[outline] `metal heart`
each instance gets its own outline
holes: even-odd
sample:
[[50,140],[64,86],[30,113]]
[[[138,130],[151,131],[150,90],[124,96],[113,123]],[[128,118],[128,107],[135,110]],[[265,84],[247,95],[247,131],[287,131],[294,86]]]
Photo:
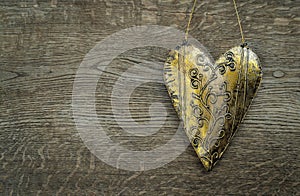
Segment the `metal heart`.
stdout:
[[221,157],[244,117],[258,89],[262,76],[262,72],[259,60],[257,56],[252,50],[247,47],[243,46],[234,47],[224,54],[214,63],[198,48],[190,44],[185,43],[177,49],[170,52],[170,55],[165,64],[164,69],[164,75],[165,83],[177,114],[184,124],[185,131],[197,154],[205,168],[209,171]]

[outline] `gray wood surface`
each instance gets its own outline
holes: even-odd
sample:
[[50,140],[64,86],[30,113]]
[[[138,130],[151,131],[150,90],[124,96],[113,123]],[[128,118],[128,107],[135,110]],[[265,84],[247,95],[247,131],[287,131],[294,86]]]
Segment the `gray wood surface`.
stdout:
[[[78,134],[72,114],[72,89],[77,69],[85,56],[99,41],[120,30],[137,25],[157,25],[172,26],[184,31],[187,21],[186,14],[191,8],[191,0],[126,0],[122,1],[112,0],[65,1],[57,0],[38,1],[40,0],[22,1],[0,1],[0,168],[0,195],[119,195],[156,195],[160,194],[187,195],[226,195],[231,194],[300,195],[299,189],[300,99],[300,77],[299,52],[300,8],[299,1],[265,0],[239,0],[238,4],[247,40],[262,62],[264,75],[261,87],[246,117],[222,159],[211,172],[205,172],[191,146],[173,161],[157,169],[139,172],[117,169],[106,164],[93,155],[85,145]],[[239,44],[240,38],[232,1],[204,0],[198,2],[191,28],[191,35],[202,43],[215,58],[232,47]],[[133,92],[130,98],[130,109],[133,119],[142,123],[150,120],[148,108],[152,102],[161,102],[168,113],[166,122],[155,135],[144,137],[131,137],[123,144],[126,148],[137,150],[148,150],[166,143],[175,132],[178,125],[178,119],[167,94],[166,89],[161,83],[152,82],[143,84]],[[109,114],[113,117],[110,99],[113,84],[124,71],[133,65],[146,66],[145,62],[164,61],[168,50],[161,48],[146,47],[127,51],[114,60],[98,85],[96,93],[97,115]],[[113,119],[101,122],[107,133],[119,144],[127,136]],[[88,120],[90,114],[84,112]],[[159,73],[163,70],[155,70]]]

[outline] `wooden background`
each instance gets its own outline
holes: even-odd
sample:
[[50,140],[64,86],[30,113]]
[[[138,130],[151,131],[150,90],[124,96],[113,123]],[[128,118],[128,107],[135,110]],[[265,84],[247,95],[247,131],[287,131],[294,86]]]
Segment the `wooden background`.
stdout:
[[[191,8],[191,0],[89,0],[85,1],[47,0],[27,0],[21,1],[14,0],[0,2],[0,160],[0,195],[103,195],[156,195],[160,194],[187,195],[269,194],[280,195],[299,195],[300,177],[299,161],[300,127],[300,88],[299,42],[300,8],[299,1],[287,0],[237,0],[246,37],[250,45],[260,58],[264,73],[261,87],[243,123],[222,159],[211,172],[205,172],[191,146],[173,161],[162,167],[150,171],[136,172],[117,169],[102,162],[90,152],[79,137],[72,115],[72,93],[73,83],[77,69],[85,56],[97,43],[113,33],[128,27],[151,24],[169,26],[184,30],[187,22],[186,14]],[[203,0],[198,2],[190,33],[204,45],[215,58],[232,47],[239,44],[240,37],[233,6],[231,0]],[[164,127],[154,135],[143,138],[134,138],[124,146],[133,149],[147,150],[159,145],[163,145],[174,133],[178,124],[178,120],[172,107],[164,85],[155,82],[144,84],[134,91],[130,99],[132,117],[138,121],[149,121],[148,106],[152,101],[160,101],[168,113]],[[111,114],[110,97],[113,83],[127,68],[136,64],[142,66],[145,61],[165,61],[167,49],[147,47],[131,50],[121,55],[110,64],[112,72],[98,86],[96,94],[98,115],[105,113]],[[116,142],[123,142],[113,132],[123,132],[113,119],[103,122],[107,132],[114,137]]]

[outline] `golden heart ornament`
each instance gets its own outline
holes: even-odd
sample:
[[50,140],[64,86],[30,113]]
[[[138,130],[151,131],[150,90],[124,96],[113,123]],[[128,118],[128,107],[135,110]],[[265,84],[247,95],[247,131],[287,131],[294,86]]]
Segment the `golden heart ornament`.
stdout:
[[209,171],[222,156],[243,119],[257,91],[262,78],[262,71],[258,57],[246,44],[232,48],[223,55],[214,63],[205,54],[202,50],[186,42],[176,49],[171,51],[167,60],[164,66],[164,77],[166,86],[174,107],[179,117],[183,122],[185,131],[195,151],[205,168]]

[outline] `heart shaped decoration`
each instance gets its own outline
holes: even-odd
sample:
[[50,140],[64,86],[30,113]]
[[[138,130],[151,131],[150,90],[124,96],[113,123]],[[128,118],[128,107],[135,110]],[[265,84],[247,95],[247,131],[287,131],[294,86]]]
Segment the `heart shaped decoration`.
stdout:
[[214,63],[209,60],[200,49],[188,43],[184,44],[172,51],[164,66],[164,75],[165,83],[177,114],[184,124],[184,128],[187,135],[197,154],[205,168],[209,171],[221,157],[229,144],[239,125],[243,119],[258,89],[262,76],[262,72],[259,60],[256,54],[250,49],[244,45],[232,48],[222,56]]

